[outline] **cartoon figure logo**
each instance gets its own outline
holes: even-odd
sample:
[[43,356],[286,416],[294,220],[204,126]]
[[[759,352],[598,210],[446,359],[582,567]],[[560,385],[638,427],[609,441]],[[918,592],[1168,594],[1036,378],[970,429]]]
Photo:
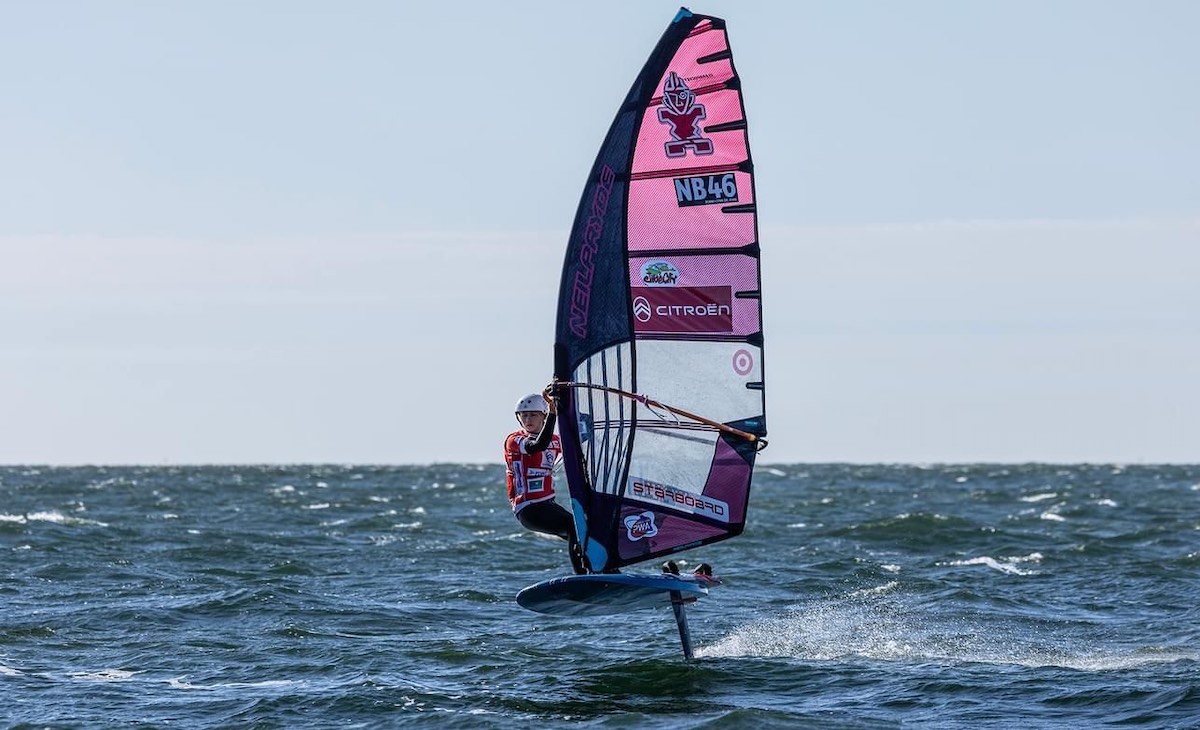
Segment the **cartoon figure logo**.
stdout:
[[663,86],[662,106],[658,110],[658,118],[661,123],[668,125],[672,139],[664,144],[666,156],[670,158],[684,157],[690,148],[697,155],[711,155],[714,150],[712,141],[702,136],[699,125],[700,121],[706,118],[705,106],[695,102],[695,94],[677,74],[672,70]]
[[627,536],[630,541],[637,541],[643,538],[654,537],[658,534],[657,527],[654,521],[654,512],[646,511],[639,514],[635,514],[625,517],[623,521],[627,531]]

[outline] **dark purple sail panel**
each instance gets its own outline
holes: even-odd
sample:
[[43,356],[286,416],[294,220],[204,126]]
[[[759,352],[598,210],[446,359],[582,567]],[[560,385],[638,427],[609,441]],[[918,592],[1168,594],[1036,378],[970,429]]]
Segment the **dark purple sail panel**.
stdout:
[[578,209],[565,258],[560,290],[555,353],[555,378],[575,384],[563,394],[560,420],[566,471],[579,534],[592,570],[612,569],[732,537],[744,529],[757,443],[692,419],[676,417],[627,395],[633,392],[757,436],[765,435],[759,248],[753,174],[740,81],[733,64],[723,20],[682,10],[664,33],[621,106],[596,159]]

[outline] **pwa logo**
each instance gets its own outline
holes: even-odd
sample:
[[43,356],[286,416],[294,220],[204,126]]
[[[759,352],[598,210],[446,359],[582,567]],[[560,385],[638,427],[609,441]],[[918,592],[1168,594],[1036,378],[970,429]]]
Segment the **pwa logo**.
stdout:
[[654,512],[646,511],[639,514],[634,514],[626,516],[623,521],[627,531],[627,536],[630,541],[638,541],[644,538],[655,537],[658,533],[657,526],[654,521]]
[[657,113],[660,122],[669,126],[669,131],[672,138],[664,144],[665,153],[668,158],[684,157],[690,148],[695,155],[710,155],[715,150],[712,141],[702,136],[699,123],[707,117],[704,105],[695,103],[695,94],[673,70],[664,83],[662,101]]
[[679,178],[673,179],[679,207],[738,202],[738,191],[734,173],[730,172],[723,175],[714,175]]
[[679,272],[671,263],[664,261],[656,261],[644,264],[641,269],[642,282],[649,286],[673,286],[678,282]]

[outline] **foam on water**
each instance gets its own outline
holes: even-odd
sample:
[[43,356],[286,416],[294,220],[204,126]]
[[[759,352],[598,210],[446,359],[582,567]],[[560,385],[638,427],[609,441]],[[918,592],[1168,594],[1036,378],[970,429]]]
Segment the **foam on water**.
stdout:
[[21,524],[33,522],[42,522],[73,526],[87,526],[110,527],[107,523],[95,520],[65,515],[57,511],[39,511],[23,514],[0,514],[0,522],[7,522]]
[[1161,649],[1153,647],[1115,648],[1096,643],[1073,641],[1067,646],[1057,646],[1054,638],[992,622],[938,615],[915,606],[915,597],[902,593],[898,582],[891,582],[872,589],[857,591],[840,598],[793,607],[780,616],[758,618],[733,630],[715,643],[697,648],[696,657],[706,658],[757,657],[761,658],[786,657],[811,661],[832,662],[861,659],[885,662],[1012,665],[1032,668],[1053,667],[1090,672],[1117,671],[1150,665],[1200,661],[1199,650]]
[[950,561],[939,564],[950,566],[969,566],[982,565],[997,571],[1004,573],[1021,576],[1036,575],[1039,571],[1024,570],[1016,566],[1023,563],[1039,563],[1043,558],[1043,554],[1035,552],[1025,556],[1007,557],[1000,560],[987,556],[981,556],[969,559]]
[[1043,493],[1021,497],[1019,501],[1033,503],[1044,501],[1057,498],[1059,494],[1052,492],[1048,493]]
[[69,678],[89,682],[118,682],[130,680],[138,674],[138,672],[126,670],[114,669],[102,669],[102,670],[83,672],[75,672],[68,674]]
[[167,680],[167,685],[174,689],[211,692],[232,689],[274,689],[303,686],[304,682],[289,680],[266,680],[251,682],[218,682],[206,684],[199,684],[188,681],[185,677],[175,677]]

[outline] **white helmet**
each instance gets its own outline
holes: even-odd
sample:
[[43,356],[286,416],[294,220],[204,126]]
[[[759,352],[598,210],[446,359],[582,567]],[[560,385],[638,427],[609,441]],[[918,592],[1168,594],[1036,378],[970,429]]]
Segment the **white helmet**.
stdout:
[[549,411],[547,403],[541,394],[531,394],[519,400],[515,409],[515,413],[519,414],[523,412],[539,412],[545,414]]

